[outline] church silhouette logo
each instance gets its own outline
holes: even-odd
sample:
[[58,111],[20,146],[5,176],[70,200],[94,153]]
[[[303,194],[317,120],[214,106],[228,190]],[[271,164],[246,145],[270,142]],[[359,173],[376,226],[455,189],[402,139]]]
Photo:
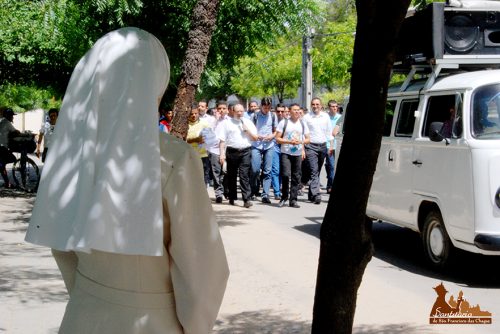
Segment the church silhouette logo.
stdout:
[[436,292],[437,296],[430,313],[429,324],[492,324],[492,314],[487,311],[481,310],[479,304],[474,305],[464,298],[464,293],[460,290],[456,299],[452,294],[446,302],[446,295],[448,292],[442,282],[440,284],[433,288]]

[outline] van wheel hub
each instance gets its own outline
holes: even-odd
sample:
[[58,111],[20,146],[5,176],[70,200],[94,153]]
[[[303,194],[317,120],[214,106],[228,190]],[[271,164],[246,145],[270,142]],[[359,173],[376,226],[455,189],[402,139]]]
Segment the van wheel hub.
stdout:
[[430,232],[429,240],[430,242],[430,249],[435,256],[439,256],[442,254],[444,247],[444,237],[442,232],[440,228],[436,226],[434,226]]

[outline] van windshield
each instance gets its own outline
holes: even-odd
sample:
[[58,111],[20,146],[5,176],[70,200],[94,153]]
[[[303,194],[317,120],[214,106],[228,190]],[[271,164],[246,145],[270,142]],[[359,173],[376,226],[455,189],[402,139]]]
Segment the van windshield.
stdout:
[[500,84],[495,84],[476,88],[472,96],[471,131],[474,138],[481,139],[500,139]]

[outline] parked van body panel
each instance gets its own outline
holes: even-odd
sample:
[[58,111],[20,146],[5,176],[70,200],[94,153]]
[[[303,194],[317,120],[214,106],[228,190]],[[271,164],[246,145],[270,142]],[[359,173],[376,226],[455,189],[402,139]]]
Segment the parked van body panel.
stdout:
[[[414,225],[411,220],[410,204],[412,196],[411,187],[411,170],[407,166],[411,159],[413,149],[411,139],[406,138],[402,139],[387,138],[381,145],[381,150],[377,164],[377,171],[374,176],[367,209],[368,216],[391,221],[402,226],[409,227]],[[390,207],[386,203],[391,203]]]
[[479,149],[477,148],[472,150],[474,175],[475,199],[475,215],[474,220],[476,233],[481,234],[498,234],[500,230],[500,210],[495,203],[495,194],[498,190],[500,186],[500,147],[497,149]]
[[473,208],[470,204],[474,200],[473,196],[471,154],[470,150],[463,139],[450,139],[449,146],[442,142],[433,142],[426,138],[419,138],[414,141],[414,152],[413,161],[420,161],[421,165],[413,165],[412,186],[412,192],[416,195],[424,196],[437,202],[451,240],[460,240],[473,243],[474,235],[474,228],[470,223],[474,219]]
[[[491,255],[500,255],[500,70],[483,70],[439,77],[427,90],[423,90],[424,81],[412,82],[404,93],[391,87],[386,110],[386,122],[376,169],[366,211],[368,216],[417,231],[423,232],[425,219],[430,212],[438,212],[450,241],[455,247],[473,252]],[[441,139],[430,139],[440,124]],[[336,143],[341,147],[342,131]],[[433,233],[422,234],[424,239]]]

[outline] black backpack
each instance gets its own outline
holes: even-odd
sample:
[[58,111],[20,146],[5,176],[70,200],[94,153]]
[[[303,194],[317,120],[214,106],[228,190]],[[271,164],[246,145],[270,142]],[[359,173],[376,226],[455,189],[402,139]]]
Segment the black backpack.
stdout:
[[[284,136],[288,121],[288,118],[285,118],[285,121],[283,129],[282,136]],[[302,136],[304,136],[305,132],[303,120],[301,119],[298,120],[300,121],[302,128]]]

